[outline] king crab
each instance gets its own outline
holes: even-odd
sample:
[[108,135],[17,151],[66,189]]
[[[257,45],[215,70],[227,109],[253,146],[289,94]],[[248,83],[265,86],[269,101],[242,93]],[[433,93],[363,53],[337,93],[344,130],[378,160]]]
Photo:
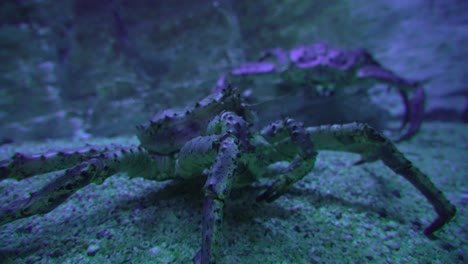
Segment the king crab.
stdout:
[[272,182],[257,196],[257,201],[272,202],[286,192],[290,186],[299,181],[312,170],[319,150],[332,150],[359,153],[362,158],[357,164],[379,160],[396,173],[401,175],[417,188],[433,206],[439,216],[423,232],[428,236],[439,230],[455,216],[456,209],[426,175],[411,163],[395,146],[389,139],[368,125],[360,123],[306,127],[301,123],[289,118],[278,120],[259,130],[253,129],[249,108],[235,89],[228,87],[205,98],[184,110],[167,109],[157,114],[147,123],[137,126],[137,135],[140,141],[140,146],[109,145],[105,147],[87,146],[82,148],[56,151],[33,155],[17,153],[8,159],[0,161],[0,180],[11,178],[20,180],[36,175],[59,170],[55,178],[37,191],[30,193],[29,197],[4,204],[0,209],[0,225],[34,215],[48,213],[81,188],[91,183],[101,183],[107,178],[119,172],[127,172],[130,177],[143,177],[150,180],[161,181],[171,179],[187,180],[198,177],[205,177],[202,223],[201,249],[194,259],[195,263],[213,263],[217,258],[224,204],[229,197],[230,189],[249,185],[264,177],[272,177]]
[[[348,50],[335,48],[324,43],[319,42],[311,45],[298,46],[288,50],[277,48],[267,50],[257,61],[245,63],[221,76],[216,85],[216,90],[222,89],[227,83],[236,84],[243,79],[260,75],[268,75],[281,80],[281,85],[289,90],[296,90],[300,88],[305,88],[305,93],[315,92],[320,95],[331,96],[336,90],[355,85],[370,87],[374,84],[381,83],[396,87],[404,103],[405,111],[400,130],[404,129],[409,122],[409,128],[395,140],[400,141],[409,139],[419,131],[424,115],[425,95],[421,82],[413,81],[402,78],[382,66],[370,53],[363,49]],[[276,112],[282,112],[279,108]],[[413,95],[411,99],[409,94]]]

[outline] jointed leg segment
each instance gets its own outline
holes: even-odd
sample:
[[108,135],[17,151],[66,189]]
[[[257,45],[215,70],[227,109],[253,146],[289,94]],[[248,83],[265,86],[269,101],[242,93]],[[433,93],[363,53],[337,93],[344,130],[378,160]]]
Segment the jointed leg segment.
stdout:
[[266,127],[262,131],[262,136],[273,145],[278,153],[283,155],[283,161],[291,161],[276,169],[278,174],[274,183],[267,188],[268,189],[257,197],[257,201],[263,201],[272,202],[285,193],[290,186],[304,178],[314,167],[317,154],[313,143],[304,129],[303,124],[288,118],[288,119],[275,122]]
[[370,162],[380,160],[392,170],[396,173],[402,176],[417,188],[427,199],[432,204],[439,217],[434,221],[424,230],[424,234],[430,235],[440,229],[456,215],[456,208],[432,182],[429,177],[422,172],[409,161],[396,147],[392,142],[376,130],[367,125],[358,123],[352,123],[351,124],[315,127],[305,128],[318,150],[331,150],[351,152],[356,153],[361,155],[362,159],[359,163]]
[[[172,171],[171,176],[172,178],[174,167],[173,162],[167,166],[164,158],[148,155],[144,149],[137,147],[126,147],[114,146],[114,148],[105,148],[89,147],[74,151],[51,152],[47,154],[37,155],[15,154],[10,160],[4,160],[0,166],[0,179],[8,178],[23,179],[37,174],[61,170],[50,182],[38,191],[30,193],[30,197],[20,200],[14,201],[0,208],[0,225],[37,214],[42,214],[50,212],[78,190],[91,183],[101,183],[107,178],[120,171],[128,171],[130,176],[145,176],[159,180],[163,180],[168,174],[168,170]],[[45,156],[49,156],[52,160],[45,160]],[[72,166],[73,162],[78,165]]]
[[208,264],[215,260],[218,253],[219,246],[219,242],[222,236],[221,232],[221,228],[223,217],[224,204],[232,187],[236,165],[236,161],[240,153],[238,146],[234,137],[229,136],[220,142],[218,149],[218,154],[209,172],[204,188],[205,197],[204,200],[202,222],[202,246],[200,251],[195,260],[196,263]]

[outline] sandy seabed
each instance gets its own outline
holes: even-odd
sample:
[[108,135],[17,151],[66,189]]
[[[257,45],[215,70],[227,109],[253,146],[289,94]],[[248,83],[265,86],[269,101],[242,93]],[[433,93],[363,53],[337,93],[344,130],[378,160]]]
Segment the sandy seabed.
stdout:
[[[320,153],[315,169],[281,198],[270,204],[254,202],[261,188],[248,188],[234,191],[227,203],[219,263],[468,263],[468,126],[464,124],[438,123],[425,123],[420,134],[410,141],[398,144],[398,148],[417,166],[431,177],[434,182],[458,208],[458,216],[431,240],[423,235],[422,231],[436,216],[432,207],[412,185],[379,162],[357,166],[351,166],[359,157],[353,154],[326,151]],[[200,246],[200,230],[202,197],[199,184],[185,184],[170,182],[157,182],[136,178],[130,179],[124,174],[116,174],[100,185],[91,184],[77,192],[64,203],[50,213],[31,217],[3,225],[0,229],[0,263],[190,263]],[[18,182],[10,179],[0,182],[0,205],[36,190],[54,175],[42,175]],[[0,147],[0,160],[17,151],[34,153],[50,149],[82,146],[84,142],[49,141],[42,143],[28,143]],[[93,139],[91,144],[126,144],[137,143],[134,138],[121,137],[109,139]]]

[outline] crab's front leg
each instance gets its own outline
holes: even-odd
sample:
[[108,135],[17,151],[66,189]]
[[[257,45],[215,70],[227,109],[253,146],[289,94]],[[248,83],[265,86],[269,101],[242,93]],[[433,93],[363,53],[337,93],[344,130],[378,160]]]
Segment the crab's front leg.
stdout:
[[249,135],[248,130],[248,126],[244,119],[232,112],[224,112],[213,119],[208,126],[207,132],[208,136],[199,136],[185,143],[178,154],[175,173],[178,177],[187,178],[191,178],[203,173],[208,175],[204,187],[204,200],[202,216],[202,234],[201,249],[195,257],[193,262],[204,264],[214,263],[218,254],[219,244],[221,237],[220,231],[222,223],[224,204],[232,187],[234,174],[237,166],[237,161],[241,154],[239,149],[242,146],[246,147]]
[[429,177],[422,172],[409,161],[396,147],[390,140],[373,128],[365,124],[355,123],[350,123],[352,124],[312,127],[306,129],[310,137],[315,143],[315,147],[319,150],[330,150],[351,152],[356,153],[361,155],[362,159],[355,164],[360,164],[380,160],[387,166],[396,173],[402,176],[417,188],[427,199],[433,206],[439,217],[431,223],[424,231],[424,234],[431,235],[440,229],[452,219],[456,213],[456,208],[432,182]]
[[223,217],[224,203],[228,196],[232,186],[234,173],[236,168],[236,160],[239,153],[238,145],[235,138],[231,136],[228,136],[219,142],[217,157],[208,172],[207,179],[203,189],[205,197],[203,202],[202,223],[202,242],[201,249],[195,257],[194,262],[198,264],[204,264],[215,263],[218,253],[221,236],[221,228]]

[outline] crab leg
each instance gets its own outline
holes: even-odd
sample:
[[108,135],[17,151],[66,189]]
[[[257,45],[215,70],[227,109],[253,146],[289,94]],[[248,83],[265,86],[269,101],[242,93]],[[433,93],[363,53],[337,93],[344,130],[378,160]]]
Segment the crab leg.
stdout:
[[237,162],[241,154],[240,148],[240,144],[246,144],[248,130],[247,123],[239,116],[231,112],[223,112],[212,120],[208,126],[207,133],[209,135],[195,137],[184,144],[177,155],[177,159],[175,167],[175,176],[185,179],[196,177],[202,174],[207,174],[207,178],[204,186],[204,200],[202,216],[202,244],[201,249],[195,257],[193,262],[204,264],[213,263],[217,256],[221,234],[221,228],[223,215],[224,203],[228,196],[230,191],[233,186],[234,174],[237,167]]
[[203,208],[202,245],[199,255],[199,260],[195,260],[196,263],[206,264],[211,263],[215,260],[218,253],[219,243],[221,236],[221,227],[225,200],[229,194],[233,181],[233,177],[236,167],[236,161],[239,151],[235,137],[228,137],[219,143],[218,154],[214,163],[209,172],[204,188],[205,195]]
[[[289,118],[282,121],[277,121],[266,127],[261,131],[261,135],[274,147],[277,153],[263,153],[268,157],[273,155],[277,157],[271,157],[276,161],[281,161],[278,163],[274,164],[274,177],[277,178],[266,190],[257,197],[257,201],[264,201],[271,202],[275,200],[285,193],[289,187],[306,176],[314,167],[317,154],[313,142],[308,136],[302,124],[297,122]],[[280,162],[285,160],[293,160],[290,162]]]
[[[116,147],[112,150],[107,150],[101,153],[96,153],[96,149],[91,150],[86,152],[88,154],[93,153],[94,155],[87,156],[87,160],[81,161],[77,165],[58,173],[54,179],[39,190],[35,192],[31,193],[29,197],[22,200],[15,201],[0,209],[0,225],[37,214],[42,214],[50,212],[78,190],[91,183],[100,184],[107,178],[119,171],[127,171],[130,177],[138,176],[156,180],[162,180],[170,178],[173,174],[174,168],[174,162],[169,162],[163,157],[154,156],[148,155],[144,149],[140,147]],[[16,154],[12,159],[4,161],[0,169],[2,173],[2,178],[10,177],[20,179],[30,176],[36,167],[41,173],[49,172],[44,168],[58,170],[78,159],[77,153],[85,153],[85,152],[71,152],[68,154],[62,151],[60,155],[51,153],[52,161],[59,155],[62,162],[55,165],[49,160],[43,160],[44,155],[32,155]],[[44,161],[45,165],[39,162]]]
[[0,180],[8,178],[13,178],[20,180],[36,175],[68,168],[76,164],[87,160],[94,155],[99,154],[97,153],[108,151],[108,148],[93,146],[88,146],[82,148],[69,150],[53,151],[46,153],[29,155],[20,153],[16,153],[9,159],[0,161]]
[[21,200],[15,201],[0,209],[0,224],[3,224],[37,214],[43,214],[51,211],[68,198],[68,197],[79,189],[90,183],[94,178],[105,177],[113,174],[113,172],[108,170],[104,170],[104,165],[101,160],[94,158],[87,161],[85,161],[61,173],[51,182],[37,192],[30,193],[29,197]]
[[[209,172],[204,188],[205,196],[203,209],[202,248],[194,259],[195,263],[208,264],[215,260],[218,253],[221,226],[222,222],[224,203],[233,185],[233,176],[237,166],[236,161],[240,154],[237,143],[241,141],[230,134],[242,135],[242,129],[238,130],[240,123],[232,122],[234,115],[228,113],[214,119],[223,126],[220,130],[232,131],[222,136],[208,136],[195,138],[187,143],[181,150],[179,155],[177,172],[187,172],[192,172],[199,168],[205,167],[215,142],[220,141],[216,158]],[[317,154],[311,141],[302,124],[290,119],[275,122],[263,129],[260,136],[266,141],[255,146],[264,156],[264,162],[289,160],[293,158],[292,162],[280,163],[273,170],[279,178],[261,194],[258,199],[270,202],[281,196],[290,186],[304,177],[313,168]],[[250,169],[259,165],[256,161],[250,159],[248,154],[243,154],[242,161],[246,162]],[[263,171],[252,171],[263,175]],[[196,160],[190,158],[196,156]]]
[[422,193],[433,206],[438,215],[437,219],[432,222],[424,231],[424,235],[431,235],[440,229],[454,217],[456,213],[456,208],[432,182],[428,176],[427,176],[411,163],[396,147],[392,142],[376,130],[366,124],[356,123],[349,123],[351,124],[313,127],[306,128],[306,130],[315,144],[316,149],[321,150],[329,150],[351,152],[360,154],[362,159],[355,164],[359,164],[381,160],[387,166],[396,173],[402,176],[406,179]]
[[424,118],[425,110],[425,92],[422,87],[418,87],[415,92],[412,99],[408,101],[407,112],[406,110],[405,118],[406,122],[402,126],[409,122],[409,127],[406,132],[397,139],[397,142],[403,141],[409,139],[416,134],[419,130],[422,124]]
[[200,250],[194,259],[195,263],[207,264],[216,259],[217,251],[219,247],[219,240],[221,236],[221,227],[223,215],[224,203],[228,196],[233,184],[233,176],[237,165],[236,161],[240,153],[237,139],[230,133],[225,135],[213,135],[196,137],[185,144],[181,150],[177,160],[176,171],[177,176],[184,178],[195,177],[211,164],[211,167],[207,173],[207,179],[204,186],[204,192],[205,196],[204,200],[202,218],[202,245]]
[[[384,68],[374,61],[374,65],[365,66],[358,70],[357,77],[361,79],[368,79],[373,81],[371,82],[378,82],[387,83],[396,87],[401,97],[402,97],[405,108],[405,114],[400,129],[403,129],[409,122],[409,127],[407,131],[396,140],[398,141],[402,141],[410,138],[418,132],[423,121],[425,108],[425,93],[423,88],[419,82],[409,81],[398,76],[391,71]],[[410,99],[407,94],[414,91],[413,97]]]

